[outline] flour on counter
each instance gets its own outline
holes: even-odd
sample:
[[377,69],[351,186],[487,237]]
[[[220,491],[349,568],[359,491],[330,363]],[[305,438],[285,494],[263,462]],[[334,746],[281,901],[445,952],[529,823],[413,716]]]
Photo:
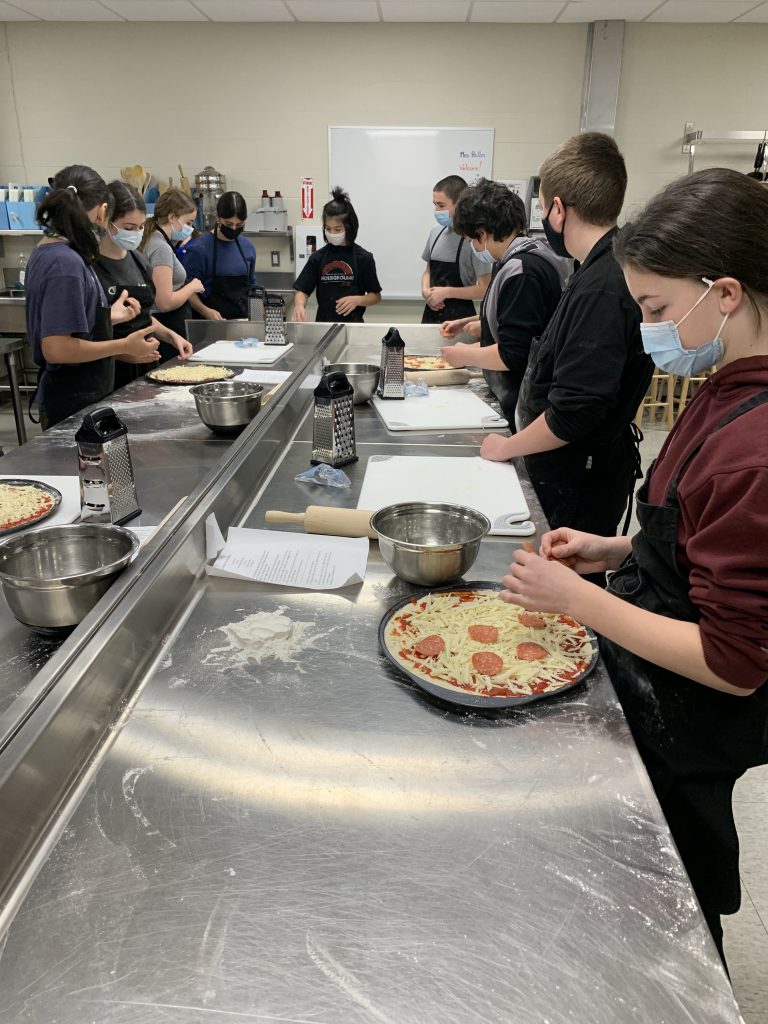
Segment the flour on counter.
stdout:
[[321,638],[327,636],[330,631],[318,633],[314,632],[314,622],[291,620],[285,613],[285,606],[280,606],[276,612],[260,612],[254,613],[241,620],[219,627],[229,642],[229,647],[212,649],[210,655],[225,651],[233,651],[242,663],[259,664],[266,659],[275,659],[287,664],[294,664],[302,671],[301,667],[297,661],[297,656]]

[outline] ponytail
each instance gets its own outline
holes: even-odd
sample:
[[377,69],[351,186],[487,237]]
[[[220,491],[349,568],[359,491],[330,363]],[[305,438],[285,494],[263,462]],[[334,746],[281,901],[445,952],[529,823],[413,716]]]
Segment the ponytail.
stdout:
[[139,250],[145,250],[148,240],[155,231],[159,229],[161,222],[166,222],[170,216],[178,216],[194,212],[197,213],[197,205],[187,193],[177,188],[169,188],[158,198],[154,212],[146,221],[144,229],[144,234]]
[[41,227],[47,234],[61,237],[67,241],[72,249],[87,263],[95,263],[99,253],[99,244],[87,212],[103,204],[107,204],[109,213],[111,209],[111,197],[106,184],[101,176],[91,168],[84,165],[72,165],[62,169],[50,180],[51,190],[37,207],[36,218]]
[[335,186],[332,191],[332,199],[324,205],[322,213],[324,222],[327,218],[340,218],[344,224],[346,237],[345,241],[347,245],[351,245],[356,239],[359,228],[358,218],[348,195],[341,186]]

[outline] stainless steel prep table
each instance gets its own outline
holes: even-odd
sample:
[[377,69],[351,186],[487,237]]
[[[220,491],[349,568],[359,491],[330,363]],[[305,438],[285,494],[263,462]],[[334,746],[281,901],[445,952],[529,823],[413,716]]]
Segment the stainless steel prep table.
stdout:
[[[84,780],[79,803],[10,928],[0,967],[0,1021],[67,1024],[200,1024],[216,1020],[399,1024],[501,1022],[513,1024],[734,1023],[741,1019],[603,667],[584,686],[558,699],[493,717],[457,713],[425,697],[390,668],[377,650],[376,628],[382,612],[411,587],[391,576],[373,545],[365,585],[333,593],[308,593],[217,579],[199,580],[190,597],[187,616],[172,635],[162,635],[163,651]],[[284,607],[293,620],[311,623],[317,639],[297,663],[234,664],[219,628],[250,613]],[[292,477],[308,464],[309,444],[303,429],[255,500],[245,522],[262,526],[265,508],[298,507],[310,500]],[[346,500],[353,505],[368,454],[402,451],[402,442],[370,423]],[[488,538],[469,577],[497,579],[515,542]],[[458,435],[453,454],[469,454],[466,437]]]

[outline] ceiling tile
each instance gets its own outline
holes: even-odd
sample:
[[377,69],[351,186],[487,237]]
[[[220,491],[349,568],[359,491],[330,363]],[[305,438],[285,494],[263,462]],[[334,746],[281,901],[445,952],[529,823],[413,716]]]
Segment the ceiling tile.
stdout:
[[648,18],[648,22],[681,22],[704,23],[722,23],[734,20],[754,7],[755,0],[666,0],[663,6]]
[[205,16],[187,0],[101,0],[103,5],[128,21],[206,21]]
[[553,22],[564,6],[564,0],[476,0],[471,15],[471,22],[500,23],[538,22],[549,23]]
[[558,23],[588,22],[603,20],[614,20],[639,21],[644,19],[659,7],[661,0],[570,0],[558,19]]
[[196,6],[213,21],[222,22],[274,22],[285,21],[292,22],[294,19],[282,0],[195,0]]
[[0,22],[5,21],[23,21],[36,20],[35,16],[24,12],[17,7],[12,7],[3,0],[0,0]]
[[120,17],[95,0],[20,0],[17,4],[19,8],[44,20],[53,21],[121,21]]
[[466,20],[470,7],[470,0],[380,0],[380,5],[384,22],[462,22]]
[[737,19],[737,22],[745,22],[768,23],[768,3],[762,3],[760,6],[754,9]]
[[299,21],[353,22],[357,21],[370,22],[379,22],[379,16],[378,9],[375,0],[286,0],[288,8]]

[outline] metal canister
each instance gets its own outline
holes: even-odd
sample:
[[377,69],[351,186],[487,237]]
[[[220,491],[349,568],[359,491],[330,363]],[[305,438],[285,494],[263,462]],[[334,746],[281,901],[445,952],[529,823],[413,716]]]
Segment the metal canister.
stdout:
[[383,399],[404,399],[404,384],[405,380],[404,361],[405,344],[396,327],[391,327],[382,340],[379,382],[376,394]]
[[78,456],[82,522],[104,522],[119,525],[140,514],[126,427],[111,407],[100,407],[85,416],[81,426],[75,434]]
[[334,371],[323,375],[314,393],[312,464],[327,464],[333,467],[338,467],[357,461],[354,428],[353,388],[343,371]]

